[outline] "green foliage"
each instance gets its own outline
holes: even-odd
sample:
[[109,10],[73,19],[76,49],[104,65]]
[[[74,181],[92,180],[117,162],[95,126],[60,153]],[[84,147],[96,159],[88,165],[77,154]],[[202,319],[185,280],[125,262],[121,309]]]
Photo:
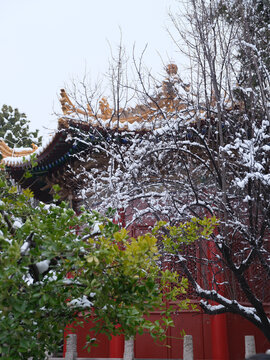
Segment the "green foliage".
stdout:
[[41,145],[41,138],[38,134],[38,130],[31,132],[29,129],[29,121],[24,113],[20,113],[17,109],[13,109],[11,106],[3,105],[0,114],[0,139],[3,139],[11,148],[18,147],[30,147],[33,142],[37,145]]
[[211,217],[212,218],[205,217],[201,219],[193,217],[189,222],[181,223],[176,226],[171,226],[165,222],[161,221],[157,223],[153,230],[153,234],[162,234],[162,245],[165,253],[178,253],[181,248],[181,244],[185,243],[188,244],[203,238],[208,239],[211,235],[218,224],[218,222],[215,216]]
[[[30,190],[19,191],[17,187],[9,187],[2,172],[0,176],[0,337],[0,351],[3,359],[26,359],[30,357],[37,359],[43,358],[45,351],[54,352],[63,337],[63,329],[68,325],[76,326],[78,312],[84,314],[85,320],[94,321],[93,330],[97,333],[104,333],[108,336],[123,333],[126,338],[148,331],[156,339],[165,340],[167,327],[173,326],[172,315],[177,309],[167,304],[177,301],[178,296],[185,293],[188,285],[186,278],[180,279],[178,274],[167,269],[161,269],[159,265],[158,241],[156,237],[158,226],[153,234],[147,234],[136,239],[129,237],[127,230],[118,228],[116,224],[94,212],[90,213],[83,209],[78,217],[65,203],[46,205],[40,203],[33,207],[33,195]],[[180,224],[178,228],[166,226],[172,238],[178,241],[192,241],[199,236],[204,225],[211,227],[211,221],[206,220],[202,222],[194,219],[188,224]],[[149,317],[151,311],[160,309],[161,315],[159,320],[152,322]],[[178,309],[189,308],[189,301],[178,302]],[[89,335],[89,346],[93,343]]]

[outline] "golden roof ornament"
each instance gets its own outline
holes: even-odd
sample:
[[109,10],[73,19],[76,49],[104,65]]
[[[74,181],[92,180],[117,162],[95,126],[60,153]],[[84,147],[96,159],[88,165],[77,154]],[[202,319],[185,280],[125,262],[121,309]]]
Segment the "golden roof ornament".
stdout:
[[3,158],[3,159],[9,157],[20,157],[29,155],[36,151],[38,148],[38,146],[33,143],[32,144],[32,149],[30,148],[25,148],[21,150],[19,149],[13,149],[8,146],[2,139],[0,142],[0,152]]
[[177,74],[178,70],[178,68],[176,64],[172,63],[170,64],[168,64],[165,69],[168,75],[171,76],[175,76]]
[[[167,111],[174,111],[183,107],[177,95],[176,84],[180,83],[183,84],[178,74],[178,68],[176,64],[170,63],[165,68],[168,75],[164,80],[161,87],[162,91],[158,95],[155,101],[149,102],[148,104],[138,105],[132,108],[124,109],[119,109],[118,115],[110,105],[106,97],[102,97],[98,104],[97,112],[94,113],[89,104],[82,108],[77,108],[71,100],[64,89],[61,89],[60,98],[60,102],[62,106],[63,117],[58,120],[58,129],[68,129],[70,121],[85,122],[94,127],[100,127],[122,131],[128,130],[135,131],[148,129],[150,123],[155,123],[157,119],[157,115],[156,112],[161,108],[166,108]],[[72,116],[74,115],[83,115],[83,118]],[[182,85],[185,91],[189,91],[186,86]]]

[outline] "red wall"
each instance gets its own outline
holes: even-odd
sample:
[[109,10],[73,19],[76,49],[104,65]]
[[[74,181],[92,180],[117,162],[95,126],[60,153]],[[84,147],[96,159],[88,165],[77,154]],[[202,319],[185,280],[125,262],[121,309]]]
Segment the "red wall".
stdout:
[[[146,359],[181,359],[183,356],[183,341],[181,338],[181,331],[184,330],[186,334],[193,336],[194,354],[194,359],[199,360],[203,359],[208,360],[212,359],[211,324],[211,316],[200,312],[188,311],[184,311],[174,316],[175,327],[170,329],[168,333],[168,338],[164,344],[155,343],[149,334],[145,334],[141,336],[137,336],[135,342],[135,357]],[[230,360],[244,360],[244,339],[245,335],[254,335],[255,339],[257,352],[264,352],[270,348],[270,344],[259,330],[251,323],[237,315],[231,314],[227,314],[227,319],[229,356]],[[78,347],[78,357],[93,358],[110,358],[110,341],[103,335],[97,336],[98,347],[92,347],[89,353],[84,349],[86,336],[91,325],[85,323],[85,327],[77,327]],[[158,319],[160,313],[156,312],[151,315],[152,320]]]
[[[148,334],[137,336],[136,340],[135,357],[138,358],[152,358],[181,359],[183,355],[183,341],[181,337],[181,333],[183,329],[187,335],[193,335],[194,351],[194,359],[203,359],[211,356],[211,344],[209,341],[205,345],[204,338],[210,338],[210,329],[211,331],[209,316],[198,312],[184,311],[174,316],[175,327],[170,329],[166,343],[162,346],[161,344],[156,344]],[[158,314],[154,314],[153,319],[158,318]],[[169,345],[170,347],[163,346],[165,345]]]
[[268,349],[270,349],[270,344],[265,337],[261,331],[251,323],[238,315],[232,314],[227,314],[227,320],[229,336],[228,335],[229,341],[229,351],[232,356],[232,360],[244,360],[245,335],[251,335],[255,336],[256,352],[259,353],[264,353]]

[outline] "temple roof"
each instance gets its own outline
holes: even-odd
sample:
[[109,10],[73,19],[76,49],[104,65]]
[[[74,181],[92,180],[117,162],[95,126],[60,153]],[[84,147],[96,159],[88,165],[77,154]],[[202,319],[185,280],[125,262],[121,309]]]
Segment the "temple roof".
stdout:
[[[64,89],[61,90],[60,98],[63,114],[58,121],[58,128],[53,135],[49,138],[39,147],[33,144],[32,148],[18,149],[12,149],[3,141],[0,142],[0,152],[2,156],[1,164],[4,164],[7,171],[13,178],[25,188],[29,186],[38,199],[46,202],[52,200],[52,182],[56,183],[55,177],[62,172],[63,166],[68,162],[74,161],[74,154],[84,151],[101,136],[107,137],[109,133],[118,133],[120,137],[124,138],[128,134],[145,133],[149,131],[161,127],[162,118],[162,109],[175,114],[186,107],[179,97],[176,96],[172,89],[174,84],[180,80],[177,74],[177,66],[172,64],[167,67],[168,78],[163,81],[161,91],[146,104],[126,109],[120,109],[116,115],[114,111],[110,106],[106,98],[102,98],[99,102],[98,110],[94,113],[89,104],[82,108],[75,106]],[[31,172],[31,176],[25,176],[27,172]]]
[[161,109],[173,112],[183,109],[186,106],[173,93],[171,89],[171,85],[179,80],[177,73],[177,66],[174,64],[169,64],[166,69],[168,76],[163,82],[162,89],[157,98],[153,99],[146,105],[138,105],[132,108],[124,109],[120,109],[117,116],[114,111],[110,106],[106,98],[102,98],[99,102],[99,107],[95,114],[88,103],[84,109],[75,106],[64,89],[61,89],[60,98],[63,114],[58,120],[58,130],[38,148],[34,143],[31,148],[19,149],[11,149],[4,141],[0,141],[0,152],[3,158],[1,162],[8,168],[20,169],[25,169],[31,167],[31,159],[34,159],[42,169],[58,160],[63,160],[63,156],[68,154],[74,143],[74,139],[70,138],[67,142],[67,137],[75,128],[88,133],[92,129],[97,129],[102,132],[106,131],[110,131],[122,133],[131,133],[146,132],[159,127],[162,120]]

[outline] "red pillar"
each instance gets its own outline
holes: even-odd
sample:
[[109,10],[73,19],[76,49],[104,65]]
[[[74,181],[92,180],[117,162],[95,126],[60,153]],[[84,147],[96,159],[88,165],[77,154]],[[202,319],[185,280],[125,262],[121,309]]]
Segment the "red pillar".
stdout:
[[124,350],[124,337],[123,335],[120,335],[116,336],[112,336],[111,340],[110,341],[110,347],[109,345],[110,351],[110,358],[123,358]]
[[211,319],[211,323],[212,345],[212,354],[213,360],[229,360],[228,340],[227,327],[227,321],[226,314],[221,314],[217,315],[212,315]]

